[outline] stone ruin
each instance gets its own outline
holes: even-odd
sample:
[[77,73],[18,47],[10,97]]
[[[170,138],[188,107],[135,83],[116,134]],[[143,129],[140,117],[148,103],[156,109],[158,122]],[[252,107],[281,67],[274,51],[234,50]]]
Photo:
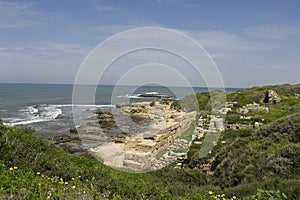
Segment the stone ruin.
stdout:
[[265,96],[262,100],[262,102],[267,103],[271,103],[275,104],[280,102],[281,100],[281,99],[277,93],[273,90],[268,90],[265,92]]
[[243,107],[238,109],[237,112],[241,114],[246,114],[251,111],[256,112],[261,112],[268,113],[269,111],[269,109],[267,107],[261,106],[258,104],[254,102],[255,103],[249,104],[248,104],[244,106]]
[[249,129],[253,128],[253,125],[250,123],[246,124],[240,123],[237,123],[233,124],[226,124],[226,129],[231,129],[235,130],[244,129]]

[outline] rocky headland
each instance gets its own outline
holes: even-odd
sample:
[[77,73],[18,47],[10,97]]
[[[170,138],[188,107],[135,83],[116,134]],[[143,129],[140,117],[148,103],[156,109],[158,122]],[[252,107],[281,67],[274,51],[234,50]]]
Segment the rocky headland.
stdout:
[[138,95],[138,97],[149,98],[160,98],[169,99],[173,97],[165,94],[156,93],[154,92],[152,93],[145,93]]

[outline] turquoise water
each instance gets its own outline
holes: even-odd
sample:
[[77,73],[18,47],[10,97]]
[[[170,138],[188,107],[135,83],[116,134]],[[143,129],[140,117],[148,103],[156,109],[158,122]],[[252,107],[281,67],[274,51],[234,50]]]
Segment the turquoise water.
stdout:
[[[37,135],[41,135],[48,137],[56,134],[69,133],[69,128],[74,126],[72,110],[72,101],[73,85],[53,84],[0,84],[0,117],[5,123],[9,125],[24,126],[34,128]],[[138,95],[145,93],[160,93],[169,95],[175,98],[181,98],[191,93],[191,89],[189,88],[176,87],[168,88],[160,86],[145,86],[139,87],[123,86],[119,87],[109,86],[98,86],[96,92],[94,100],[95,104],[85,104],[75,105],[80,108],[83,119],[93,115],[93,111],[98,108],[110,108],[114,106],[113,104],[117,103],[137,101],[148,101],[159,100],[154,98],[139,98]],[[193,88],[192,92],[199,92],[208,91],[207,88],[198,87]],[[226,91],[235,91],[239,88],[227,88]],[[90,86],[84,86],[88,89]]]

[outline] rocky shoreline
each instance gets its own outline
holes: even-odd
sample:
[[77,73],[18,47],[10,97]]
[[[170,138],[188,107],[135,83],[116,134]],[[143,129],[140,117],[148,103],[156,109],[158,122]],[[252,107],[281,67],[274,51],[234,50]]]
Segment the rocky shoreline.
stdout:
[[[170,102],[138,102],[124,105],[117,105],[115,109],[111,110],[99,109],[94,112],[95,116],[90,118],[91,122],[77,128],[70,128],[70,132],[78,134],[79,137],[73,137],[66,135],[60,135],[54,136],[51,140],[57,145],[70,153],[79,153],[88,150],[97,158],[109,166],[137,171],[143,171],[160,169],[172,163],[177,162],[176,167],[182,167],[184,161],[187,157],[187,152],[195,139],[200,139],[206,134],[222,132],[227,129],[248,129],[258,127],[262,125],[264,119],[258,119],[254,116],[244,116],[249,112],[256,112],[265,113],[269,112],[268,108],[259,104],[254,102],[243,106],[235,111],[246,123],[224,124],[224,119],[218,115],[199,116],[196,120],[197,113],[185,111],[172,107]],[[267,102],[275,104],[281,101],[276,93],[270,90],[266,92],[266,96],[259,101],[263,102]],[[237,104],[237,102],[226,102],[226,106],[217,112],[221,115],[225,115],[233,109]],[[181,138],[181,136],[194,122],[195,128],[188,138]]]

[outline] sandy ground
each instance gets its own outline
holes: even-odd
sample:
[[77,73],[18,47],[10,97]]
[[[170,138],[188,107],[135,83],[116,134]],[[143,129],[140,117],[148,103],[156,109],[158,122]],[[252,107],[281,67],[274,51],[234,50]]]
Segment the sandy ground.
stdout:
[[104,161],[104,165],[105,164],[112,167],[124,167],[123,164],[125,152],[124,150],[124,146],[123,144],[107,143],[107,144],[100,146],[96,148],[91,149],[93,155],[100,159]]

